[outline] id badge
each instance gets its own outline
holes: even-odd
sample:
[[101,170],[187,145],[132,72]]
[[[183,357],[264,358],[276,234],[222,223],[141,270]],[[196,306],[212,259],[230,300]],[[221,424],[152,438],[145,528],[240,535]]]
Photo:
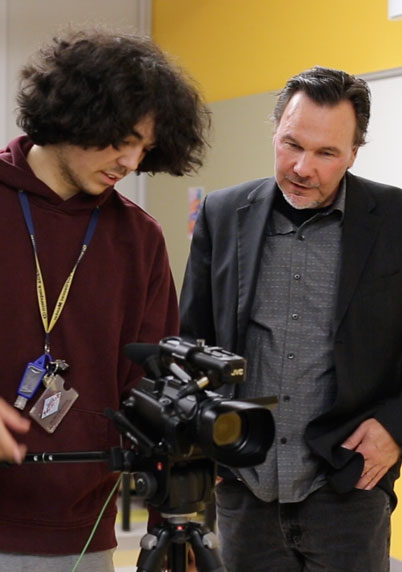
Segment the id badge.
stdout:
[[32,408],[29,413],[32,418],[49,433],[53,433],[72,406],[79,394],[72,387],[68,390],[64,390],[64,380],[60,375],[56,374],[52,378],[48,386]]

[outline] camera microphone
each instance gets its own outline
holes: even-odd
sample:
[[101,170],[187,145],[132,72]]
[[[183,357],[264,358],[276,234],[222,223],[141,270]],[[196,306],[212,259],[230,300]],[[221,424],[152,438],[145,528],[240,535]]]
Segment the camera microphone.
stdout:
[[126,345],[124,349],[126,356],[137,364],[142,365],[151,357],[158,357],[160,348],[158,344],[144,343],[132,343]]
[[161,348],[159,344],[139,343],[133,343],[125,346],[125,352],[128,358],[140,365],[146,370],[148,374],[152,375],[156,378],[160,378],[162,374],[160,370],[162,365],[182,381],[187,382],[191,382],[191,376],[187,373],[173,361],[173,358],[165,359],[161,356]]
[[126,356],[132,361],[143,367],[148,374],[158,379],[162,375],[160,367],[159,356],[159,351],[160,349],[158,344],[142,343],[132,343],[126,345],[124,349]]

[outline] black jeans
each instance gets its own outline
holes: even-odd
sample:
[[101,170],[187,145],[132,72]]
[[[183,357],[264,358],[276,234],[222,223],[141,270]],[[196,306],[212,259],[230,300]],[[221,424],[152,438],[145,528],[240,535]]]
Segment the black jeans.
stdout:
[[354,490],[350,493],[339,495],[326,486],[313,493],[302,502],[281,504],[275,501],[268,503],[258,499],[239,481],[224,481],[216,488],[217,525],[223,560],[228,572],[389,572],[390,517],[390,503],[388,495],[380,489],[369,491]]

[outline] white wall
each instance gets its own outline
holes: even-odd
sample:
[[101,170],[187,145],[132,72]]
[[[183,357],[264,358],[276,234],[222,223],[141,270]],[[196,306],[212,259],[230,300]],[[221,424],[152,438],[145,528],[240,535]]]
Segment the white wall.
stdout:
[[[95,24],[106,24],[139,33],[151,35],[151,20],[152,0],[0,0],[0,75],[0,126],[0,147],[4,146],[8,141],[19,134],[15,121],[15,96],[18,80],[19,69],[25,64],[31,54],[43,44],[69,25],[76,26],[89,26]],[[132,175],[119,184],[119,190],[143,206],[145,199],[145,183],[143,177],[136,177]]]
[[6,92],[7,78],[7,0],[0,0],[0,148],[3,147],[7,140],[7,131],[6,127],[7,119],[7,96]]
[[240,183],[255,178],[272,176],[274,172],[274,159],[272,147],[272,125],[270,121],[276,99],[273,93],[265,93],[222,101],[210,104],[213,127],[210,140],[211,147],[208,151],[204,165],[198,174],[191,176],[175,177],[165,174],[158,174],[148,180],[148,198],[149,210],[161,224],[166,238],[172,270],[177,290],[181,290],[182,280],[190,246],[187,227],[188,217],[188,187],[203,187],[206,193],[224,187]]
[[369,124],[367,144],[360,149],[352,172],[358,175],[380,182],[402,187],[402,68],[365,76],[370,87],[372,98],[371,118]]

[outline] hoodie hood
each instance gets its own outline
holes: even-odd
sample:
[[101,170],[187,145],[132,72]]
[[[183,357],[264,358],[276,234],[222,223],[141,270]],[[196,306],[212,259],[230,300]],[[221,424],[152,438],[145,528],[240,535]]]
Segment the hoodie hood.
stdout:
[[10,142],[6,149],[0,151],[0,193],[2,184],[17,191],[23,190],[30,194],[30,198],[42,201],[43,200],[49,204],[66,210],[71,210],[92,209],[103,204],[114,190],[113,187],[109,187],[100,195],[93,196],[83,192],[78,193],[69,199],[64,200],[34,174],[26,159],[29,151],[33,145],[32,141],[25,135],[16,138]]

